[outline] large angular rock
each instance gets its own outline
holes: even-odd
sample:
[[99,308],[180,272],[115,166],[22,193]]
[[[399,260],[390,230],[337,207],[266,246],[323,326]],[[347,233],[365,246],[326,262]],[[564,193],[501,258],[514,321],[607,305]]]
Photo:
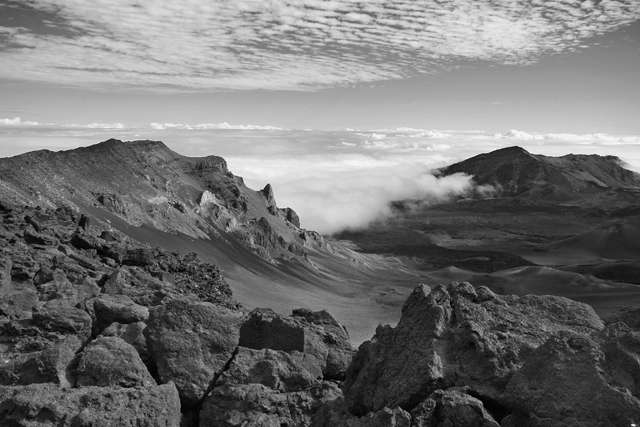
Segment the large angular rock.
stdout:
[[258,308],[252,311],[242,325],[240,332],[240,346],[256,349],[270,349],[288,352],[298,351],[304,353],[310,357],[316,358],[325,379],[342,379],[353,354],[347,333],[341,325],[326,311],[314,312],[304,309],[294,310],[293,316],[289,317],[280,315],[269,309]]
[[9,339],[8,351],[0,355],[0,385],[24,385],[36,383],[53,383],[68,387],[74,383],[70,366],[75,356],[77,350],[79,350],[82,344],[74,335],[58,340],[48,340],[43,338],[31,339],[24,337]]
[[418,286],[405,303],[401,319],[396,328],[379,326],[372,340],[362,344],[349,369],[343,389],[348,407],[353,414],[360,415],[386,407],[399,406],[410,411],[437,389],[445,389],[455,386],[470,386],[477,395],[495,399],[499,396],[509,380],[536,348],[552,337],[566,330],[586,336],[603,328],[603,323],[589,306],[560,297],[544,296],[497,296],[485,287],[475,288],[467,283],[453,283],[447,287],[439,286],[432,290],[425,285]]
[[72,389],[62,389],[53,384],[35,384],[26,386],[0,387],[0,419],[5,427],[73,427],[82,426],[105,427],[178,427],[180,423],[180,403],[175,386],[170,384],[145,388],[91,387]]
[[270,388],[261,384],[233,385],[225,385],[215,388],[203,404],[200,414],[200,426],[228,427],[253,426],[273,427],[290,426],[310,426],[311,418],[326,402],[332,401],[341,396],[340,391],[336,385],[330,382],[321,382],[302,391],[285,393],[277,392]]
[[157,366],[159,376],[162,382],[174,381],[184,404],[195,405],[208,388],[216,372],[221,370],[231,356],[238,344],[241,313],[207,303],[203,303],[174,299],[163,305],[152,307],[145,333],[149,350]]
[[90,316],[83,310],[70,306],[66,301],[58,300],[54,300],[47,302],[39,311],[32,313],[33,324],[43,331],[60,334],[71,334],[76,336],[82,341],[88,339],[91,333],[91,329],[92,321]]
[[12,290],[7,292],[0,292],[0,317],[4,317],[8,319],[26,319],[31,317],[33,309],[37,304],[39,300],[39,294],[33,285],[28,282],[14,285]]
[[615,326],[603,332],[590,337],[570,332],[563,333],[553,337],[535,351],[523,366],[509,381],[501,400],[515,411],[503,421],[502,426],[547,426],[562,427],[631,426],[640,419],[640,364],[638,357],[640,350],[640,334],[623,327]]
[[98,296],[94,302],[94,309],[97,320],[96,325],[96,333],[98,334],[103,330],[114,322],[125,324],[134,323],[142,321],[146,321],[149,317],[149,308],[137,304],[129,297],[125,295],[103,295]]
[[147,387],[157,385],[135,349],[122,339],[115,337],[99,337],[90,343],[80,355],[76,372],[77,376],[76,385],[80,387],[92,386],[107,387],[111,386],[130,387],[142,386]]

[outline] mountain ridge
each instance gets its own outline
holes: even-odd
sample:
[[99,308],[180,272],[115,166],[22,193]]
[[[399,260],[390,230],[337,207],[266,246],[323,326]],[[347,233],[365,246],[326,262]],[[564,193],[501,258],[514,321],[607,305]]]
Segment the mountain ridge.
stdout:
[[271,200],[261,192],[252,190],[245,186],[243,179],[232,174],[223,158],[217,156],[187,157],[173,151],[160,141],[141,141],[123,142],[113,138],[91,146],[58,152],[38,151],[0,160],[0,178],[2,182],[2,191],[13,203],[28,204],[37,203],[51,207],[67,204],[80,208],[90,206],[103,208],[119,216],[132,225],[149,224],[162,231],[179,232],[196,238],[208,238],[211,234],[219,236],[221,230],[230,231],[263,258],[271,262],[284,256],[304,258],[304,244],[311,244],[310,234],[300,229],[296,214],[290,208],[278,209],[272,195]]

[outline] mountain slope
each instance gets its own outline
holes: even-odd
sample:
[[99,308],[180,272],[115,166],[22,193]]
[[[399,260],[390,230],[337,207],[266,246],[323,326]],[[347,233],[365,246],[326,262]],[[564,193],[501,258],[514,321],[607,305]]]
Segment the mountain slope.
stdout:
[[444,176],[456,173],[472,174],[477,184],[493,186],[499,195],[535,198],[544,198],[548,200],[565,201],[607,191],[624,190],[637,194],[640,190],[640,175],[621,167],[621,160],[613,156],[585,155],[575,155],[571,154],[560,157],[552,157],[532,154],[520,147],[514,146],[479,155],[439,170]]

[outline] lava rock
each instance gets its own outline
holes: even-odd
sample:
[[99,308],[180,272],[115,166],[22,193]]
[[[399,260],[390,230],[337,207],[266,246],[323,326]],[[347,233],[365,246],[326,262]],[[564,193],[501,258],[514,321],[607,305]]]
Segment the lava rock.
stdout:
[[592,337],[569,332],[552,337],[535,351],[519,371],[513,375],[506,387],[502,400],[514,409],[514,413],[502,421],[503,426],[551,425],[560,427],[580,425],[585,427],[608,426],[630,426],[640,417],[640,366],[637,354],[640,349],[640,334],[626,329],[613,328]]
[[148,347],[157,366],[159,375],[162,382],[174,381],[178,389],[182,401],[187,405],[195,405],[206,391],[216,372],[224,366],[238,344],[241,313],[207,303],[203,303],[174,299],[163,305],[150,308],[150,316],[145,331]]
[[436,390],[431,396],[421,403],[411,412],[412,422],[412,427],[428,427],[444,425],[459,426],[498,427],[500,426],[494,418],[485,408],[482,402],[466,393],[466,390],[458,388],[452,388],[445,391],[441,390]]
[[38,426],[47,427],[69,427],[84,426],[107,427],[111,426],[140,427],[178,427],[180,423],[180,403],[175,386],[171,384],[143,388],[97,387],[87,387],[72,389],[63,389],[53,384],[33,384],[25,386],[0,387],[0,418],[5,426],[26,427]]
[[261,384],[233,385],[225,385],[215,388],[205,400],[200,411],[200,426],[236,427],[248,425],[276,427],[285,426],[310,426],[311,418],[326,402],[333,401],[341,396],[340,391],[336,385],[330,382],[323,382],[299,392],[281,393]]
[[243,347],[239,347],[238,351],[228,369],[221,377],[220,382],[234,385],[255,383],[264,385],[276,391],[285,392],[300,391],[322,380],[322,372],[319,367],[316,359],[300,352],[295,351],[290,354],[283,351],[266,349],[260,350],[255,350]]
[[134,348],[122,339],[115,337],[99,337],[90,343],[80,355],[77,370],[77,386],[81,387],[92,386],[107,387],[111,386],[130,387],[142,386],[147,387],[157,385],[153,379]]
[[105,337],[116,337],[120,338],[132,346],[138,353],[141,359],[145,364],[149,363],[151,356],[147,348],[146,338],[143,333],[146,327],[146,323],[140,322],[125,324],[114,322],[102,331],[100,336]]
[[497,399],[513,374],[517,372],[535,349],[560,332],[569,331],[586,336],[603,328],[603,323],[590,306],[559,297],[530,295],[525,297],[507,296],[499,297],[483,286],[476,289],[468,283],[453,283],[447,287],[439,286],[432,290],[425,285],[418,286],[405,303],[397,328],[379,326],[372,340],[362,344],[349,368],[343,389],[350,411],[357,416],[386,407],[398,406],[411,410],[434,391],[455,386],[469,386],[482,396]]
[[114,322],[118,322],[122,324],[134,323],[142,321],[146,321],[149,317],[149,308],[137,304],[129,297],[125,295],[111,295],[103,294],[94,300],[94,309],[97,320],[95,334],[99,334],[105,328]]
[[294,316],[290,317],[279,315],[272,310],[259,308],[250,312],[240,330],[240,345],[248,348],[261,349],[265,348],[290,352],[296,351],[311,355],[318,360],[325,379],[344,379],[345,371],[351,360],[353,353],[346,331],[329,313],[315,312],[305,309],[294,310]]

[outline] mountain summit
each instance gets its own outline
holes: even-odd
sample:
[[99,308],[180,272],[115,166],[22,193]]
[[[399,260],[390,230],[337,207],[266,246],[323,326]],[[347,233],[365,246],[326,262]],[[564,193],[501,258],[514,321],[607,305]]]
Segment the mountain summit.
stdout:
[[612,190],[627,190],[631,191],[640,189],[640,175],[624,168],[620,159],[614,156],[584,155],[571,154],[560,157],[554,157],[532,154],[517,145],[476,156],[441,169],[442,175],[450,175],[456,173],[465,173],[474,176],[474,180],[480,185],[492,185],[499,195],[532,198],[545,198],[551,200],[569,200],[579,198],[583,195],[595,194]]

